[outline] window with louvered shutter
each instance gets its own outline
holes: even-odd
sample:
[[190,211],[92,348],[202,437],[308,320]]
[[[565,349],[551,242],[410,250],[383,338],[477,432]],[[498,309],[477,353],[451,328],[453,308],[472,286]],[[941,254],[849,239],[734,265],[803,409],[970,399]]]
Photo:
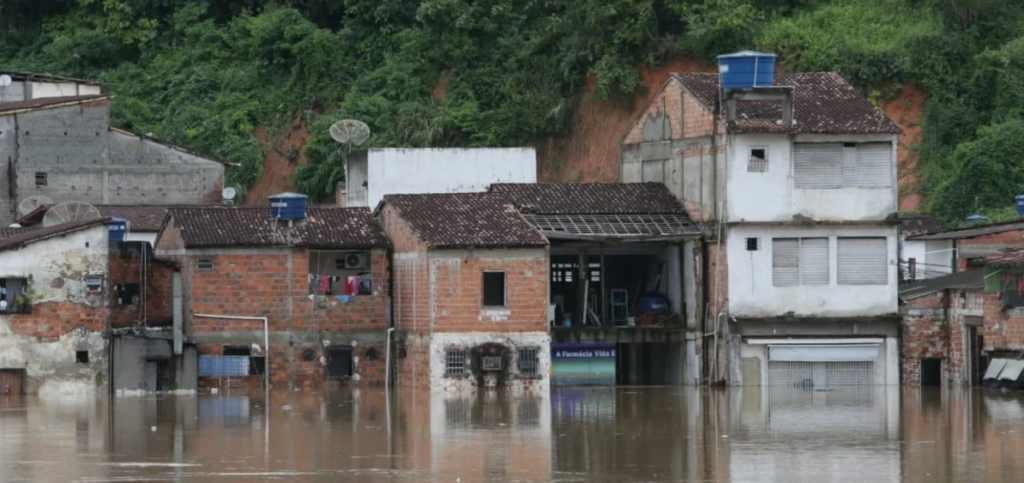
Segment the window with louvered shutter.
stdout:
[[800,285],[827,285],[829,282],[829,254],[828,252],[829,242],[828,238],[806,238],[800,240]]
[[793,239],[773,239],[772,248],[773,276],[773,286],[794,286],[799,285],[800,280],[799,269],[799,239],[791,238]]
[[838,238],[837,245],[838,268],[837,273],[839,284],[863,285],[868,284],[888,284],[888,272],[887,239],[879,237],[880,238]]
[[840,188],[843,184],[843,144],[837,143],[795,143],[794,148],[794,179],[796,188]]
[[773,240],[772,248],[773,276],[773,286],[820,285],[829,283],[829,271],[828,238],[781,238]]
[[892,155],[892,147],[890,143],[863,143],[856,146],[856,155],[857,187],[889,187],[892,183],[892,170],[893,166]]

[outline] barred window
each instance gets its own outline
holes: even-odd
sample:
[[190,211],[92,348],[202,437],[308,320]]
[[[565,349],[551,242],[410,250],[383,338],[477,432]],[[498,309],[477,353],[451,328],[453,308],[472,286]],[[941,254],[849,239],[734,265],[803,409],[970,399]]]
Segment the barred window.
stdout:
[[528,348],[520,348],[518,354],[518,368],[520,375],[529,376],[533,376],[538,374],[539,362],[539,348],[535,347],[530,347]]
[[466,363],[467,353],[465,349],[449,349],[446,354],[446,358],[445,377],[451,377],[464,376],[466,369]]

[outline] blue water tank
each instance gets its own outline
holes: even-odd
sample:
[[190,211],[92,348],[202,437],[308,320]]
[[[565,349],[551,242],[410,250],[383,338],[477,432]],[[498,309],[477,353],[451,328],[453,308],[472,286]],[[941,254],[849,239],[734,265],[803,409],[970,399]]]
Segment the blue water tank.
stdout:
[[987,217],[986,217],[982,215],[974,214],[976,215],[971,215],[966,218],[966,221],[970,224],[975,224],[983,222],[987,220]]
[[124,241],[127,231],[127,220],[119,218],[111,218],[108,224],[109,242],[119,242]]
[[668,299],[662,294],[654,292],[645,292],[639,299],[637,303],[637,314],[656,314],[660,315],[669,313],[670,308]]
[[1018,215],[1024,216],[1024,195],[1018,195],[1014,197],[1014,198]]
[[750,51],[742,51],[718,56],[719,72],[723,89],[748,89],[756,87],[771,87],[774,83],[774,71],[776,55],[769,53],[762,53]]
[[271,217],[275,219],[288,220],[297,220],[305,218],[308,196],[296,193],[281,193],[269,197]]

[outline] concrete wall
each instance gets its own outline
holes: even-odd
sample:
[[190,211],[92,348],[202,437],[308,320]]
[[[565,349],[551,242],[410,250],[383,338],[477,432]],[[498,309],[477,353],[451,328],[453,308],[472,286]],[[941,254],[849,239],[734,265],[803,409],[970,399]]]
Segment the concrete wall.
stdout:
[[[88,275],[108,276],[107,227],[101,224],[79,231],[30,244],[21,249],[0,252],[0,278],[13,277],[31,278],[30,285],[34,301],[32,314],[0,315],[0,368],[26,369],[26,392],[43,394],[90,393],[105,390],[108,376],[107,363],[107,342],[104,337],[108,311],[105,292],[110,288],[105,284],[103,293],[87,294],[85,280]],[[76,351],[88,351],[88,364],[76,363]]]
[[194,391],[197,387],[197,352],[194,346],[184,346],[182,355],[173,355],[171,340],[142,338],[126,336],[112,338],[111,349],[113,362],[112,387],[114,391],[138,391],[147,389],[146,373],[146,362],[158,360],[170,361],[169,369],[173,375],[173,386],[167,390],[184,391]]
[[909,260],[914,258],[916,267],[914,280],[922,280],[950,274],[954,272],[953,261],[954,257],[953,240],[903,240],[902,244],[901,267],[906,273],[906,277],[910,281],[909,266]]
[[[729,136],[728,194],[728,221],[791,221],[794,215],[800,215],[819,221],[881,220],[897,211],[897,195],[895,166],[896,152],[893,147],[892,160],[891,186],[883,188],[857,188],[815,189],[795,188],[794,183],[792,143],[787,135],[742,134]],[[796,135],[792,142],[830,142],[835,143],[894,142],[894,137],[887,135],[804,135]],[[748,172],[748,161],[752,147],[767,148],[768,172]]]
[[17,151],[18,143],[15,116],[0,116],[0,223],[11,222],[16,218],[14,212],[18,201],[12,180],[17,159]]
[[[492,183],[536,183],[536,154],[533,148],[389,148],[368,150],[368,195],[367,204],[358,206],[376,207],[385,194],[393,194],[484,192]],[[353,202],[360,201],[352,197]]]
[[27,100],[26,93],[26,83],[23,81],[17,80],[19,81],[13,81],[11,85],[4,87],[0,87],[0,102],[15,102]]
[[26,93],[30,95],[26,97],[26,100],[33,99],[59,97],[67,97],[93,95],[99,95],[101,92],[100,86],[87,84],[71,81],[28,81]]
[[[474,376],[458,377],[445,377],[446,353],[449,349],[471,349],[482,344],[495,343],[508,347],[512,355],[507,368],[511,375],[507,381],[506,387],[516,391],[527,391],[546,392],[549,384],[550,364],[550,335],[546,332],[481,332],[463,333],[450,332],[446,333],[435,333],[431,336],[429,354],[430,386],[432,390],[467,392],[480,388],[477,380]],[[518,348],[538,348],[538,377],[521,377],[518,373],[517,366]]]
[[369,200],[368,173],[368,152],[362,151],[351,153],[347,156],[346,167],[345,194],[346,198],[344,206],[349,207],[368,207],[371,209],[376,209],[376,204],[370,205]]
[[[114,130],[109,130],[109,108],[107,99],[74,106],[35,110],[14,115],[0,116],[0,157],[6,170],[10,162],[16,162],[16,190],[0,185],[0,196],[4,200],[0,210],[0,223],[11,223],[16,217],[13,211],[19,202],[32,195],[44,195],[57,202],[74,200],[97,204],[187,204],[219,202],[224,178],[224,165],[166,145]],[[46,185],[37,186],[36,173],[46,173]]]
[[[758,386],[770,385],[770,381],[768,377],[769,363],[769,345],[758,343],[741,342],[738,337],[731,341],[734,349],[733,368],[729,385]],[[892,337],[881,338],[879,345],[878,356],[874,363],[874,380],[876,385],[899,385],[900,362],[899,355],[899,339]],[[829,340],[822,337],[821,342],[827,345]],[[841,339],[847,341],[857,341],[857,338]],[[820,380],[815,380],[816,386],[822,384]],[[815,378],[820,375],[816,371]],[[880,340],[873,338],[869,340]]]
[[[896,228],[891,226],[827,226],[809,227],[740,225],[730,228],[727,241],[728,251],[728,307],[730,315],[738,317],[773,317],[791,313],[797,316],[832,317],[871,316],[897,313],[897,243]],[[772,238],[828,237],[830,241],[829,252],[829,285],[773,286],[772,269]],[[888,283],[884,285],[840,285],[837,281],[837,237],[886,237],[888,241]],[[759,249],[751,252],[746,249],[746,238],[759,238]]]

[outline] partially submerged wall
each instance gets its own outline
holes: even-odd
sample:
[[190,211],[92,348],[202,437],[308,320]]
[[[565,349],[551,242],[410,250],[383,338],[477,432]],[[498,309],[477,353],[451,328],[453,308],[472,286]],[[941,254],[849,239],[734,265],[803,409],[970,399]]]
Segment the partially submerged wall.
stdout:
[[24,369],[26,374],[25,389],[28,393],[52,394],[71,393],[91,393],[105,389],[108,377],[107,342],[104,336],[108,313],[104,286],[99,293],[89,293],[85,281],[87,276],[107,276],[107,226],[98,224],[75,232],[29,244],[20,249],[0,252],[0,278],[29,278],[29,289],[25,295],[34,301],[30,314],[0,315],[0,369]]

